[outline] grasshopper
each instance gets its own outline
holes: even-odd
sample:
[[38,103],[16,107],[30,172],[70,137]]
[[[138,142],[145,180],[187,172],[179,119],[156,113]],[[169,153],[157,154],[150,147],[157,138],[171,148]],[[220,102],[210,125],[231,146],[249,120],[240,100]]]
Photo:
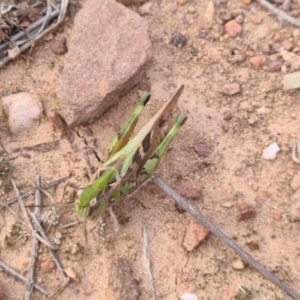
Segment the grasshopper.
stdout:
[[171,142],[187,119],[185,115],[179,114],[175,123],[168,132],[164,132],[164,127],[168,119],[177,105],[178,100],[184,88],[183,84],[176,92],[171,99],[164,104],[160,109],[137,134],[136,136],[130,139],[142,111],[149,101],[151,96],[150,94],[145,92],[130,117],[121,128],[110,144],[109,147],[107,159],[95,174],[89,186],[84,189],[80,196],[79,201],[76,206],[76,211],[81,218],[86,219],[94,215],[101,216],[107,208],[119,202],[122,197],[131,194],[150,178],[158,167],[166,153]]

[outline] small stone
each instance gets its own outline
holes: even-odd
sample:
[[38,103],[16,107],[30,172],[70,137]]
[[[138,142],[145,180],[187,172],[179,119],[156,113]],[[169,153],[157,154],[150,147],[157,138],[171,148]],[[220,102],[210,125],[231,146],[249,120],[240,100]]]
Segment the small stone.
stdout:
[[255,115],[251,115],[251,116],[248,120],[249,125],[254,126],[258,123],[258,119]]
[[262,48],[262,52],[265,54],[269,54],[271,52],[271,48],[269,44],[267,43],[265,44],[263,44]]
[[221,9],[220,11],[219,9],[218,16],[221,20],[225,22],[230,21],[233,17],[233,15],[231,11],[227,9]]
[[74,269],[70,267],[66,267],[64,270],[64,271],[69,278],[78,283],[79,281],[80,283],[79,277],[78,279],[78,275]]
[[289,52],[285,50],[281,50],[280,53],[280,54],[282,58],[285,62],[287,66],[290,66],[291,71],[296,71],[300,69],[300,56],[292,52]]
[[62,233],[60,231],[56,231],[55,234],[55,238],[60,239],[62,239]]
[[235,19],[236,22],[240,24],[242,24],[244,20],[243,16],[242,15],[238,15]]
[[196,153],[200,156],[207,157],[212,154],[212,149],[207,143],[203,142],[199,142],[195,144],[194,149]]
[[3,107],[7,112],[8,116],[8,120],[9,126],[11,133],[17,135],[33,127],[37,121],[41,118],[43,111],[43,106],[37,96],[28,93],[22,92],[2,97],[2,103]]
[[237,206],[237,220],[240,221],[249,220],[247,219],[255,218],[256,214],[255,208],[252,205],[248,204],[240,204],[238,205]]
[[175,32],[177,33],[174,33],[171,39],[171,43],[175,46],[179,48],[186,46],[187,42],[187,37],[179,32]]
[[233,117],[233,113],[230,111],[228,110],[224,112],[223,115],[223,120],[228,121],[232,119]]
[[225,24],[225,31],[228,35],[230,37],[234,38],[240,35],[242,28],[240,24],[234,20],[231,20]]
[[53,53],[58,55],[62,55],[68,52],[68,50],[66,42],[66,38],[60,38],[56,40],[53,40],[50,44],[50,48]]
[[178,190],[181,196],[191,200],[197,200],[201,199],[203,195],[201,187],[195,183],[190,181],[186,181],[188,182],[183,182],[179,184]]
[[276,32],[273,37],[273,41],[278,42],[282,41],[281,40],[281,34],[278,32]]
[[246,244],[249,248],[251,250],[258,250],[259,248],[259,243],[256,241],[249,241],[251,242],[247,242]]
[[210,0],[208,3],[208,4],[204,13],[204,18],[205,22],[209,24],[210,25],[211,25],[214,19],[215,11],[214,2]]
[[250,15],[248,18],[251,23],[256,24],[260,24],[262,22],[262,18],[256,15]]
[[185,5],[189,0],[177,0],[177,3],[181,5]]
[[264,57],[260,56],[255,56],[253,57],[252,57],[249,59],[250,63],[253,67],[257,69],[261,67],[263,65],[264,61]]
[[148,1],[150,2],[147,2],[140,6],[138,9],[139,14],[143,16],[146,15],[150,15],[151,13],[152,6],[152,2]]
[[261,107],[256,110],[257,114],[262,115],[266,115],[270,113],[272,111],[264,106],[263,106]]
[[56,266],[55,267],[55,263],[51,260],[48,260],[41,263],[41,270],[46,273],[49,273],[54,270]]
[[268,160],[273,160],[275,159],[277,155],[280,150],[280,149],[277,143],[275,142],[271,144],[266,148],[264,150],[262,156],[263,159]]
[[282,44],[284,49],[288,51],[291,51],[293,48],[293,43],[289,40],[285,40]]
[[300,220],[300,204],[298,203],[294,203],[296,204],[291,205],[291,207],[290,207],[288,215],[289,215],[291,221],[294,222],[299,222]]
[[222,93],[226,95],[231,96],[237,94],[241,91],[240,86],[238,83],[228,83],[230,84],[225,84],[222,89]]
[[12,49],[8,49],[8,57],[11,59],[13,59],[17,57],[21,52],[20,48],[17,46],[13,47]]
[[180,296],[180,300],[198,300],[198,298],[195,294],[189,293],[185,293]]
[[281,70],[282,66],[282,61],[280,60],[276,61],[271,61],[267,68],[268,71],[271,72],[277,72]]
[[241,259],[239,259],[235,260],[232,264],[232,267],[237,270],[243,270],[245,268],[245,264],[244,263]]
[[4,283],[3,285],[0,281],[0,300],[4,300],[5,298],[5,294]]
[[291,73],[284,75],[283,82],[283,88],[285,91],[299,89],[300,87],[300,71],[292,73]]
[[298,175],[295,175],[292,179],[290,183],[291,188],[295,191],[299,189],[300,189],[300,174],[296,174]]
[[208,236],[209,232],[206,228],[194,219],[192,219],[189,224],[185,235],[183,243],[183,247],[189,252],[194,250],[200,243],[204,241],[204,239]]

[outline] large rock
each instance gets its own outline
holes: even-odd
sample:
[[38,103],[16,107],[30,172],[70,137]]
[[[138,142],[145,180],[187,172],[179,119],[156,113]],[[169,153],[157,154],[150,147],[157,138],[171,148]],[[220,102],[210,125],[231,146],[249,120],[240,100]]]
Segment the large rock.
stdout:
[[58,94],[62,107],[62,114],[68,123],[74,126],[90,123],[107,111],[113,105],[117,102],[119,97],[125,94],[139,82],[145,70],[145,65],[150,59],[152,55],[152,46],[148,34],[148,26],[146,21],[135,13],[113,0],[91,0],[85,2],[83,8],[77,13],[71,39],[68,45],[69,50],[62,76],[61,87]]

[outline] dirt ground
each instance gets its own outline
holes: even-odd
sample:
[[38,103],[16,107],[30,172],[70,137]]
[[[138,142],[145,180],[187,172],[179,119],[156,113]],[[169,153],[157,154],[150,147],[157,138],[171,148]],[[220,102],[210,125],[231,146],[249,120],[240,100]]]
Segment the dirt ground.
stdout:
[[[89,128],[93,134],[89,137],[85,128],[78,128],[96,148],[100,158],[105,156],[105,149],[116,131],[129,115],[139,98],[141,89],[151,90],[152,98],[141,119],[141,125],[168,99],[182,83],[186,86],[179,102],[179,109],[188,115],[188,120],[176,138],[157,174],[175,189],[183,182],[192,182],[203,191],[202,199],[193,203],[228,235],[279,278],[300,292],[300,260],[299,223],[290,221],[291,198],[294,192],[289,183],[299,172],[300,166],[293,162],[291,154],[293,143],[300,133],[300,92],[283,92],[281,84],[285,72],[289,72],[289,68],[270,73],[266,63],[256,69],[248,62],[252,56],[262,56],[268,60],[271,54],[263,52],[263,45],[270,43],[276,53],[287,40],[300,47],[300,32],[291,27],[283,25],[256,3],[246,5],[236,0],[215,1],[215,18],[222,8],[235,14],[242,23],[241,37],[230,38],[222,31],[223,25],[215,20],[210,28],[204,16],[209,1],[191,0],[184,5],[177,5],[175,0],[154,1],[145,17],[148,21],[154,50],[154,57],[143,80],[112,109]],[[70,187],[62,200],[63,185],[47,190],[56,203],[56,212],[59,216],[59,224],[51,227],[48,236],[61,242],[57,254],[64,267],[70,267],[77,273],[79,280],[68,287],[59,295],[58,299],[152,299],[150,284],[142,260],[143,241],[142,226],[146,225],[149,237],[150,256],[157,299],[172,300],[187,292],[194,293],[201,299],[290,299],[286,295],[254,270],[247,266],[238,271],[232,267],[238,256],[228,249],[212,234],[192,252],[187,252],[182,245],[191,217],[186,213],[179,213],[171,199],[150,183],[130,199],[113,209],[120,223],[120,230],[117,234],[108,215],[92,232],[95,221],[88,222],[88,243],[85,242],[83,226],[78,225],[64,230],[61,226],[77,220]],[[45,116],[39,125],[29,132],[18,137],[10,136],[5,128],[1,128],[1,141],[9,153],[17,148],[59,140],[54,149],[46,151],[28,150],[25,156],[19,156],[12,161],[12,176],[21,192],[34,188],[36,173],[41,175],[43,184],[71,174],[70,182],[83,187],[87,182],[87,166],[83,140],[77,137],[73,146],[54,129],[52,124]],[[42,99],[46,113],[57,106],[56,93],[64,63],[64,56],[54,55],[49,46],[50,41],[43,41],[28,55],[18,59],[0,71],[1,93],[5,95],[20,91],[32,92]],[[22,230],[17,239],[8,238],[15,220],[7,210],[2,209],[0,218],[1,260],[27,277],[31,259],[31,240]],[[53,267],[49,253],[42,247],[38,261],[37,282],[52,293],[62,285],[63,279],[58,270]],[[25,286],[0,271],[0,282],[4,286],[6,299],[24,299]],[[263,149],[276,140],[282,150],[274,161],[261,159]],[[237,221],[238,207],[242,204],[250,204],[256,209],[256,216],[250,220]],[[176,31],[187,36],[187,46],[175,48],[169,41]],[[193,145],[202,142],[211,147],[212,153],[206,157],[198,157]],[[241,91],[231,96],[222,94],[224,84],[239,83]],[[233,63],[229,58],[236,49],[245,54],[245,60]],[[57,34],[67,38],[72,29],[72,24],[66,24],[63,31]],[[43,194],[43,203],[48,205],[42,212],[51,212],[51,200]],[[15,196],[12,190],[0,198],[2,202]],[[249,244],[258,243],[259,249],[254,250],[249,248]],[[26,205],[33,204],[34,200],[32,196],[26,200]],[[98,166],[99,162],[91,155],[91,163]],[[34,292],[34,299],[43,299],[40,294]],[[20,215],[17,204],[11,207]]]

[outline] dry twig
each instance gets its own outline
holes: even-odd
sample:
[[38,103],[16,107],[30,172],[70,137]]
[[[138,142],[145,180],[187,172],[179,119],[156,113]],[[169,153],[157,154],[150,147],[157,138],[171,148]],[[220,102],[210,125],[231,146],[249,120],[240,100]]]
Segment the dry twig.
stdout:
[[[65,181],[70,178],[68,177],[64,177],[57,180],[55,180],[49,183],[40,189],[46,190],[55,186],[56,186]],[[0,205],[0,210],[7,207],[8,206],[18,201],[18,197],[16,197]],[[23,199],[27,198],[35,193],[36,189],[33,189],[33,190],[26,192],[20,195],[22,198]]]
[[[33,237],[32,244],[31,264],[29,272],[29,281],[27,287],[25,296],[25,300],[30,300],[32,295],[34,282],[35,271],[36,265],[36,261],[38,257],[39,251],[39,246],[40,246],[39,242],[36,237]],[[41,202],[41,194],[39,188],[40,190],[41,184],[41,176],[37,174],[36,181],[35,204],[35,208],[34,213],[38,220],[39,220],[41,208],[40,210]]]
[[264,7],[277,17],[280,22],[284,21],[293,25],[297,27],[300,27],[300,21],[293,17],[288,14],[280,9],[276,7],[266,0],[256,0],[260,5]]
[[149,246],[148,233],[147,235],[146,227],[147,226],[143,225],[143,260],[145,269],[150,281],[152,293],[152,296],[153,300],[156,300],[156,294],[154,286],[153,276],[152,276],[150,259]]
[[25,207],[21,196],[19,191],[13,179],[11,179],[13,187],[16,193],[18,198],[19,204],[26,220],[28,229],[30,230],[31,234],[48,247],[53,249],[57,249],[50,243],[50,241],[40,236],[35,230],[28,215]]
[[[0,267],[2,270],[16,279],[27,285],[29,284],[24,276],[23,276],[16,271],[12,268],[4,263],[5,262],[0,261]],[[33,285],[33,289],[34,288],[42,294],[46,296],[48,296],[49,295],[47,291],[45,290],[40,286],[34,283]]]
[[300,296],[295,290],[288,286],[277,278],[250,255],[237,245],[233,240],[223,233],[220,229],[204,216],[185,198],[179,195],[164,182],[158,178],[153,178],[153,181],[156,186],[169,196],[182,208],[192,215],[193,217],[218,238],[220,239],[223,244],[234,251],[236,253],[253,268],[266,278],[292,298],[299,300]]

